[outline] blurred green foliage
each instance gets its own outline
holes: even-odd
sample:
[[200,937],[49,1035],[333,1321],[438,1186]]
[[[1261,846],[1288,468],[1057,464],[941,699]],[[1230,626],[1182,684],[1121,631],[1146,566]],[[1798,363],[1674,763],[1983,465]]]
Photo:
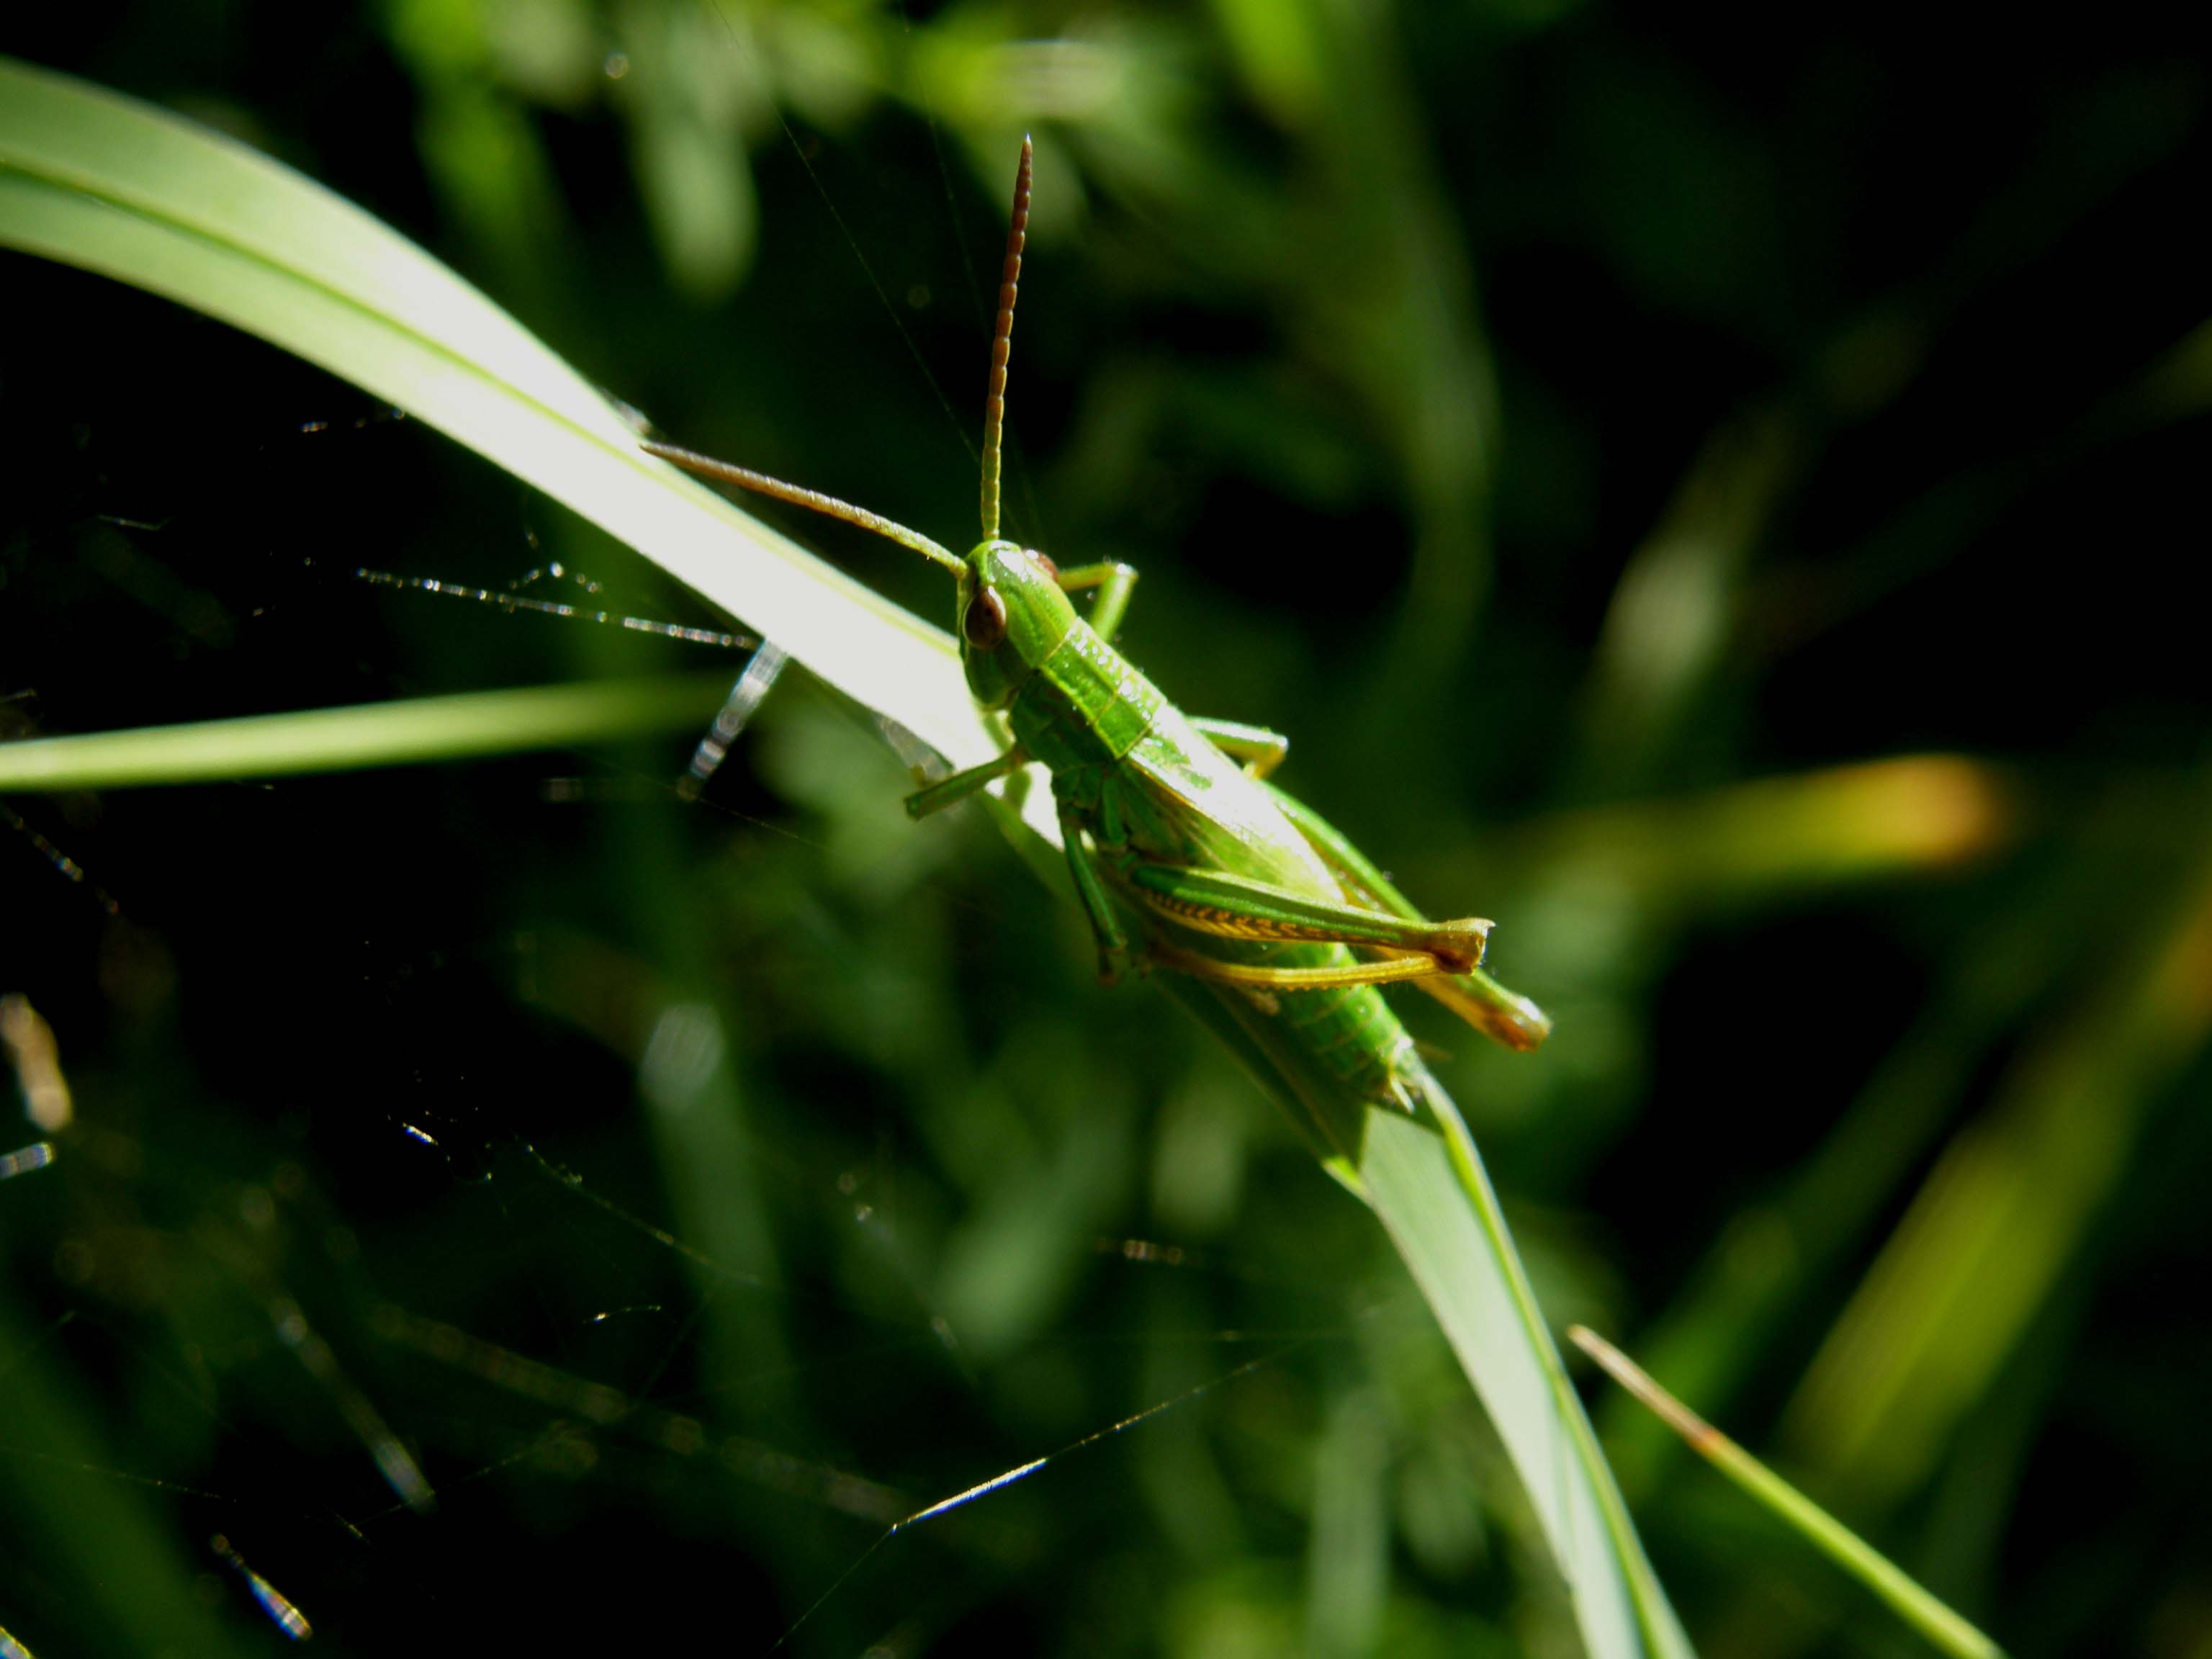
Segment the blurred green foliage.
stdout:
[[[1047,550],[1140,565],[1129,648],[1188,708],[1288,729],[1291,782],[1435,906],[1498,916],[1499,969],[1559,1018],[1551,1049],[1518,1059],[1408,1009],[1476,1122],[1553,1316],[1593,1323],[2021,1653],[2212,1651],[2201,1330],[2212,937],[2202,608],[2185,599],[2208,422],[2205,65],[2154,13],[1953,46],[1881,19],[1632,14],[1574,3],[872,7],[651,0],[400,0],[356,9],[165,2],[11,18],[0,47],[168,104],[262,145],[416,236],[674,435],[960,540],[973,520],[975,422],[1004,193],[1019,133],[1038,137],[1039,194],[1012,384],[1014,527]],[[438,1639],[671,1646],[699,1621],[758,1652],[832,1585],[799,1651],[1553,1652],[1572,1638],[1498,1447],[1388,1249],[1222,1059],[1147,993],[1091,985],[1086,941],[979,819],[908,825],[901,769],[864,717],[792,677],[700,804],[678,795],[687,743],[351,777],[10,802],[0,810],[0,983],[21,1093],[55,1160],[0,1182],[0,1623],[33,1653],[232,1650],[269,1638],[242,1561],[349,1652]],[[711,623],[617,547],[310,369],[142,295],[10,258],[0,365],[0,715],[14,732],[73,732],[717,664],[705,648],[360,583],[358,568],[566,593],[581,571],[617,611]],[[1885,1615],[1628,1410],[1607,1402],[1607,1437],[1663,1577],[1709,1655],[1910,1651]],[[897,1518],[1204,1384],[1194,1398],[849,1565]],[[794,525],[853,571],[934,615],[932,574],[830,526]]]

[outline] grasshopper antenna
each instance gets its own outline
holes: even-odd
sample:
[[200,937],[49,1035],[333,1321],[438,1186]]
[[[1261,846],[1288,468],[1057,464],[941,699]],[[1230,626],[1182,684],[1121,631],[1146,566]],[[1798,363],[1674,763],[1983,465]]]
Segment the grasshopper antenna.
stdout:
[[852,524],[899,544],[960,574],[965,568],[964,562],[947,549],[927,536],[869,510],[820,492],[794,485],[715,458],[654,441],[640,439],[641,448],[690,473],[800,506]]
[[[981,478],[981,521],[986,541],[999,538],[1001,495],[1001,460],[1006,388],[1012,323],[1025,241],[1033,171],[1033,143],[1025,133],[1021,149],[994,329],[986,401]],[[957,574],[965,570],[964,562],[944,546],[917,532],[852,503],[678,447],[641,439],[641,448],[693,474],[778,499],[848,522],[907,547]]]
[[1005,396],[1013,316],[1024,246],[1032,180],[1033,144],[1026,133],[1022,143],[992,348],[986,403],[981,479],[981,520],[984,539],[994,542],[1000,537],[1001,445],[1005,410]]

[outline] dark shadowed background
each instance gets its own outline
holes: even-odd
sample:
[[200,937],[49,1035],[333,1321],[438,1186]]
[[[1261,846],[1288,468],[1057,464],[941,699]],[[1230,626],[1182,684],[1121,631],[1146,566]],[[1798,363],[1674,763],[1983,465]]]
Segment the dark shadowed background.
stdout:
[[[2212,1654],[2208,1460],[2212,828],[2203,565],[2212,401],[2206,60],[2152,8],[1952,40],[1891,16],[1663,15],[1567,1],[864,7],[656,0],[398,0],[367,7],[149,2],[11,12],[0,48],[158,102],[258,144],[417,238],[672,435],[966,544],[988,302],[1019,135],[1038,138],[1036,210],[1012,359],[1012,528],[1065,562],[1119,556],[1145,571],[1123,644],[1186,708],[1287,730],[1284,777],[1438,912],[1497,917],[1494,967],[1559,1020],[1533,1059],[1408,1008],[1483,1142],[1550,1313],[1600,1328],[2019,1653]],[[1087,935],[973,812],[908,825],[903,770],[858,711],[792,672],[699,801],[678,791],[695,739],[280,782],[0,799],[0,994],[16,1073],[0,1154],[45,1140],[55,1159],[0,1182],[0,1625],[32,1654],[247,1651],[278,1642],[249,1570],[347,1653],[478,1646],[763,1650],[828,1591],[791,1652],[1416,1655],[1572,1651],[1572,1629],[1500,1449],[1382,1236],[1221,1055],[1152,992],[1095,986]],[[0,255],[0,735],[61,734],[599,676],[743,667],[746,653],[362,580],[434,579],[708,629],[742,629],[472,455],[258,342],[115,284]],[[1918,1652],[1872,1601],[1595,1384],[1601,1425],[1659,1570],[1707,1655]],[[942,578],[897,548],[781,514],[824,556],[940,621]],[[890,1522],[1203,1385],[1170,1409],[860,1559]]]

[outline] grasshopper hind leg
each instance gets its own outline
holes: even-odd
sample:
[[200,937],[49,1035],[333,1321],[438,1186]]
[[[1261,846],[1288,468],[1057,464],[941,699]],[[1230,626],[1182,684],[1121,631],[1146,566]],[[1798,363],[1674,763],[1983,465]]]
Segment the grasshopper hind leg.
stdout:
[[1419,959],[1414,970],[1391,970],[1386,963],[1362,963],[1364,981],[1407,976],[1409,972],[1464,974],[1482,960],[1492,923],[1478,917],[1435,922],[1362,903],[1347,903],[1222,870],[1146,862],[1127,867],[1121,875],[1136,900],[1155,914],[1191,932],[1253,942],[1346,945]]
[[[1464,974],[1409,976],[1419,988],[1479,1030],[1504,1046],[1525,1052],[1539,1048],[1552,1031],[1552,1020],[1536,1003],[1510,990],[1478,969]],[[1421,914],[1342,833],[1308,806],[1271,784],[1261,783],[1271,798],[1337,878],[1346,897],[1355,903],[1387,910],[1407,921],[1420,921]]]

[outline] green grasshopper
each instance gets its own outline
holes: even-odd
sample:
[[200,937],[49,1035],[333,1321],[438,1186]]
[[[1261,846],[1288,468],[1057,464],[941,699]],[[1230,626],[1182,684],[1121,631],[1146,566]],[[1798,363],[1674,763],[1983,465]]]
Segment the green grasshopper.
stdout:
[[[1138,573],[1111,561],[1062,569],[1044,555],[999,536],[1001,439],[1012,326],[1029,213],[1033,155],[1024,138],[988,379],[981,489],[982,539],[963,559],[929,538],[861,507],[702,455],[650,441],[643,447],[689,471],[843,519],[921,553],[956,577],[957,632],[967,684],[984,710],[1003,715],[1012,742],[995,760],[952,774],[908,798],[907,811],[917,820],[966,799],[1034,762],[1048,769],[1069,872],[1098,945],[1101,979],[1110,983],[1134,966],[1166,970],[1209,988],[1212,1000],[1178,994],[1268,1085],[1304,1108],[1324,1158],[1342,1176],[1354,1160],[1358,1109],[1380,1104],[1413,1112],[1441,1097],[1407,1034],[1375,988],[1409,980],[1488,1036],[1516,1050],[1536,1048],[1551,1029],[1543,1012],[1481,973],[1489,920],[1429,921],[1337,830],[1266,780],[1287,753],[1287,738],[1263,728],[1185,715],[1112,647]],[[1087,622],[1069,597],[1089,589],[1096,594]]]

